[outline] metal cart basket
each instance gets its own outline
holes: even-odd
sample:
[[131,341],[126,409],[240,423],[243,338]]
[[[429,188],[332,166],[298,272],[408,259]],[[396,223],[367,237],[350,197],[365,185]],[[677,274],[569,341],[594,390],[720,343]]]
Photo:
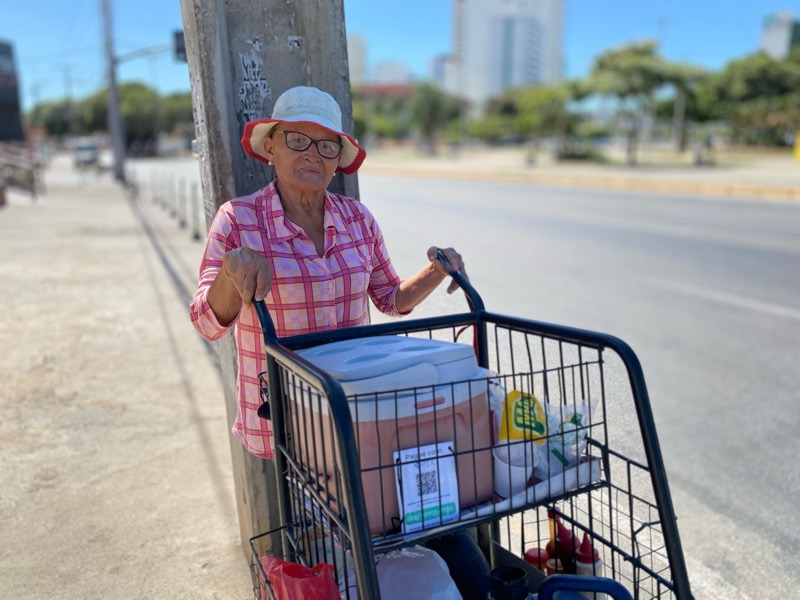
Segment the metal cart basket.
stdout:
[[[521,559],[528,548],[544,546],[552,536],[551,526],[557,519],[579,545],[585,533],[604,563],[604,576],[620,582],[636,598],[692,598],[668,483],[640,362],[628,344],[612,336],[487,312],[479,295],[461,273],[452,274],[469,299],[468,313],[343,329],[278,339],[264,302],[256,303],[264,334],[268,371],[261,376],[263,406],[273,423],[279,491],[279,556],[310,567],[324,561],[334,566],[344,598],[381,598],[374,560],[380,554],[458,531],[476,531],[481,548],[492,564]],[[547,459],[573,451],[572,463],[544,465],[545,472],[503,498],[485,491],[485,483],[503,479],[503,465],[493,458],[502,441],[485,437],[468,425],[471,437],[451,443],[447,468],[458,473],[460,497],[468,501],[445,514],[442,503],[423,508],[413,527],[407,510],[399,519],[392,498],[401,504],[402,489],[395,484],[404,464],[397,454],[375,460],[376,448],[366,446],[357,408],[409,398],[435,415],[435,439],[453,441],[454,403],[439,404],[441,397],[457,394],[457,385],[471,396],[467,420],[488,411],[497,424],[497,399],[510,391],[537,399],[544,413],[573,417],[570,428],[551,429],[534,443],[548,450]],[[303,350],[329,343],[378,336],[403,336],[471,345],[484,376],[469,380],[381,391],[352,402],[339,380],[301,355]],[[418,495],[438,491],[437,481],[417,480]],[[256,571],[263,593],[269,589],[254,546]],[[419,438],[420,413],[415,413],[417,447],[430,442]],[[514,443],[523,448],[532,441],[525,438]],[[437,465],[432,471],[439,477],[444,468]]]

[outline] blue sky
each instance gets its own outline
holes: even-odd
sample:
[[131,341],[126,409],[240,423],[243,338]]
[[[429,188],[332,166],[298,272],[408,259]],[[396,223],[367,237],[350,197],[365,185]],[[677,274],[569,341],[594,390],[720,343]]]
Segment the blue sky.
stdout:
[[[661,38],[664,57],[719,70],[728,62],[758,49],[762,19],[767,13],[792,9],[800,20],[800,0],[566,0],[564,57],[568,77],[581,77],[588,72],[595,56],[604,50],[646,38]],[[101,0],[5,0],[0,19],[0,40],[13,43],[25,110],[38,101],[64,98],[67,94],[79,100],[104,87],[103,43],[100,14]],[[369,65],[384,61],[405,61],[414,75],[425,77],[432,57],[449,51],[452,0],[344,0],[347,32],[359,34],[366,42]],[[114,25],[116,55],[171,42],[172,31],[183,28],[179,0],[111,0]],[[170,51],[120,63],[118,81],[140,81],[165,93],[190,90],[187,65],[175,61]]]

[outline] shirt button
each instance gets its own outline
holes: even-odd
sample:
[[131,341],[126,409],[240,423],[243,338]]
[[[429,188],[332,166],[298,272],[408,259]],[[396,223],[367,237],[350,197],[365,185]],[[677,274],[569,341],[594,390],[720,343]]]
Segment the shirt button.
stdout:
[[329,282],[328,285],[328,289],[331,290],[332,290],[334,286],[333,282]]

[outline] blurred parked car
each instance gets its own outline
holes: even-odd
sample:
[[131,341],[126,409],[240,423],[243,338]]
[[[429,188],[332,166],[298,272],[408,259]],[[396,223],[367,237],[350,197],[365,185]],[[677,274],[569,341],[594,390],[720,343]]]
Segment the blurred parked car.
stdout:
[[90,138],[79,138],[74,145],[73,150],[74,164],[76,168],[84,168],[96,165],[98,162],[100,151],[98,143],[94,140]]

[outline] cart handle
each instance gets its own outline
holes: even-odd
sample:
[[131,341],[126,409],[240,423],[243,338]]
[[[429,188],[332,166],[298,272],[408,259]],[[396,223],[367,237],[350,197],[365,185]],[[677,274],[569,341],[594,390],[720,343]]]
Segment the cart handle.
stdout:
[[262,325],[264,338],[270,341],[274,341],[277,340],[277,336],[273,321],[265,302],[263,299],[253,302],[259,319]]
[[454,270],[442,250],[437,247],[437,259],[445,268],[459,286],[464,292],[470,308],[471,312],[483,312],[485,308],[483,301],[478,293],[471,284],[465,274],[460,270]]

